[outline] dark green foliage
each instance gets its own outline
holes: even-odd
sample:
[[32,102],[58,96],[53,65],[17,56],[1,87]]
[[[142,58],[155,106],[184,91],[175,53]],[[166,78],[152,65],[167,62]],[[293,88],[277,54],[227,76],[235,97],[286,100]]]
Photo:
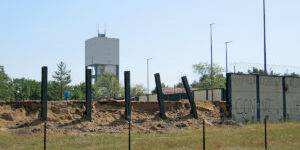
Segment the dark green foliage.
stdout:
[[55,81],[48,81],[48,86],[47,99],[50,100],[62,100],[60,97],[60,89],[57,87],[59,87],[59,83]]
[[[253,67],[252,70],[248,69],[248,73],[251,74],[257,74],[264,75],[265,74],[263,69],[259,69],[255,67]],[[268,72],[267,73],[268,75]]]
[[[208,63],[198,63],[200,64],[195,64],[193,65],[194,71],[194,72],[198,73],[201,77],[205,75],[210,75],[211,73],[211,65]],[[218,75],[216,74],[221,74],[223,72],[223,68],[222,68],[218,65],[217,64],[213,64],[213,76]]]
[[71,70],[67,70],[66,65],[65,63],[61,61],[57,66],[58,67],[58,71],[55,71],[54,75],[53,76],[53,77],[58,84],[59,92],[59,97],[62,101],[63,97],[63,94],[66,87],[70,82],[71,84],[71,74],[70,76]]
[[14,100],[14,96],[13,89],[12,81],[11,80],[8,76],[4,71],[4,69],[0,69],[0,100]]
[[184,86],[182,82],[177,83],[175,86],[174,84],[175,88],[183,88]]
[[144,95],[146,92],[147,91],[145,87],[144,89],[144,86],[142,84],[138,84],[136,85],[133,87],[132,87],[130,91],[131,91],[130,94],[132,97]]
[[[265,75],[280,75],[280,73],[276,73],[272,70],[269,72],[264,73],[264,70],[263,69],[259,69],[255,67],[253,67],[252,70],[248,69],[248,74],[252,74]],[[293,73],[289,74],[285,74],[283,75],[287,76],[297,77],[298,74],[297,74],[293,72]]]
[[[211,87],[211,80],[210,76],[207,76],[207,75],[200,78],[200,82],[197,82],[195,81],[190,85],[194,88],[206,89],[210,89]],[[214,88],[225,88],[226,78],[221,74],[219,74],[214,76],[213,81]]]
[[120,97],[121,95],[121,87],[119,82],[117,78],[113,73],[109,72],[106,72],[100,76],[98,80],[93,87],[93,95],[95,99],[113,98]]
[[[206,63],[201,63],[193,65],[194,71],[200,75],[200,77],[199,81],[195,81],[190,85],[194,88],[206,89],[211,88],[211,78],[210,74],[211,72],[211,68],[210,64]],[[215,64],[213,66],[213,82],[214,88],[225,88],[226,78],[222,75],[223,70],[221,67]]]
[[84,100],[85,98],[85,82],[81,83],[77,85],[70,86],[67,88],[70,92],[71,97],[69,98],[72,100]]
[[163,88],[168,87],[164,84],[166,83],[161,83],[161,87]]
[[[9,76],[5,73],[3,68],[0,68],[0,101],[3,100],[17,101],[30,100],[40,100],[41,98],[41,82],[35,80],[23,78],[16,78],[12,80]],[[85,84],[84,82],[76,85],[67,86],[71,81],[70,70],[66,70],[66,66],[62,61],[58,66],[58,71],[55,72],[55,81],[48,81],[47,100],[63,100],[63,98],[61,94],[63,94],[64,90],[66,90],[70,91],[70,99],[73,100],[84,100],[85,98]],[[62,89],[61,87],[63,87],[63,91]]]
[[15,99],[16,101],[31,100],[37,100],[41,99],[41,83],[37,81],[23,78],[19,78],[21,79],[14,79],[13,81],[14,93]]
[[290,74],[285,73],[287,74],[283,74],[286,76],[293,77],[300,77],[300,75],[294,72]]

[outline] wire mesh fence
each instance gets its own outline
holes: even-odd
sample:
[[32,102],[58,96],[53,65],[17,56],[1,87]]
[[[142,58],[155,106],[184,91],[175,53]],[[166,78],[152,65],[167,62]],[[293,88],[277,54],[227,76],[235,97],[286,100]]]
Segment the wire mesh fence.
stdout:
[[[264,64],[256,63],[238,62],[237,62],[229,65],[229,72],[234,73],[240,73],[238,72],[245,73],[249,73],[249,71],[253,71],[253,68],[257,68],[259,70],[264,70]],[[268,64],[267,67],[267,71],[268,73],[272,73],[276,75],[282,75],[295,73],[299,74],[300,72],[300,66],[281,65]]]

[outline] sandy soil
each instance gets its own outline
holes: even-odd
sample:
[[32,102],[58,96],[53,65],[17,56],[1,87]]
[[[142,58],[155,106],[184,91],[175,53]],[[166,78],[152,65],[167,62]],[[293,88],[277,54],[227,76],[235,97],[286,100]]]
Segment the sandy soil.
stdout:
[[[154,132],[163,133],[176,130],[180,130],[190,128],[199,128],[203,120],[204,119],[208,125],[229,125],[240,126],[240,124],[226,119],[226,104],[222,102],[217,102],[213,103],[206,101],[196,101],[197,110],[199,119],[194,119],[190,113],[190,106],[187,100],[177,102],[165,102],[167,120],[162,121],[159,114],[158,102],[132,102],[132,128],[133,132],[141,132],[145,133],[150,132]],[[48,111],[47,132],[57,132],[70,133],[74,132],[79,133],[99,133],[104,132],[108,133],[123,132],[127,132],[128,127],[128,123],[124,118],[124,114],[125,110],[124,105],[124,101],[94,101],[92,105],[92,122],[86,121],[84,113],[85,113],[85,102],[71,101],[67,102],[63,101],[54,101],[48,102]],[[27,102],[0,102],[0,131],[10,131],[19,134],[24,134],[43,133],[43,123],[40,119],[40,107],[41,103],[37,101],[29,101]]]

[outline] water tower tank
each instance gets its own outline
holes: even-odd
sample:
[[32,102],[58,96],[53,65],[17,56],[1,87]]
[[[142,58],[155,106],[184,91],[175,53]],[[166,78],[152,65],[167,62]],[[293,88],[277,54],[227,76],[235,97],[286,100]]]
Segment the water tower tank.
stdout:
[[98,37],[96,37],[89,39],[85,41],[85,67],[89,66],[94,68],[93,75],[93,77],[95,81],[96,82],[99,77],[100,76],[105,72],[110,72],[114,73],[119,79],[119,39],[115,38],[108,38],[103,34],[98,34]]

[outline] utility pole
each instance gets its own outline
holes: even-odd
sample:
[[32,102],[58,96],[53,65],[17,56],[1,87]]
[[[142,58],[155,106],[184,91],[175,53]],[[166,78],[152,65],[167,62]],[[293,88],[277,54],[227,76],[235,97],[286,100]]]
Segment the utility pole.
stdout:
[[227,50],[227,45],[233,41],[227,41],[229,42],[225,42],[226,50],[226,75],[228,72],[228,63]]
[[148,58],[146,59],[147,61],[147,100],[149,103],[149,93],[150,95],[149,88],[149,61],[153,58]]
[[266,57],[266,32],[265,17],[265,0],[263,0],[263,15],[264,29],[264,73],[267,74],[267,70]]
[[210,26],[210,35],[211,49],[211,98],[213,102],[213,46],[212,42],[213,44],[212,31],[212,26],[216,23],[211,23]]

